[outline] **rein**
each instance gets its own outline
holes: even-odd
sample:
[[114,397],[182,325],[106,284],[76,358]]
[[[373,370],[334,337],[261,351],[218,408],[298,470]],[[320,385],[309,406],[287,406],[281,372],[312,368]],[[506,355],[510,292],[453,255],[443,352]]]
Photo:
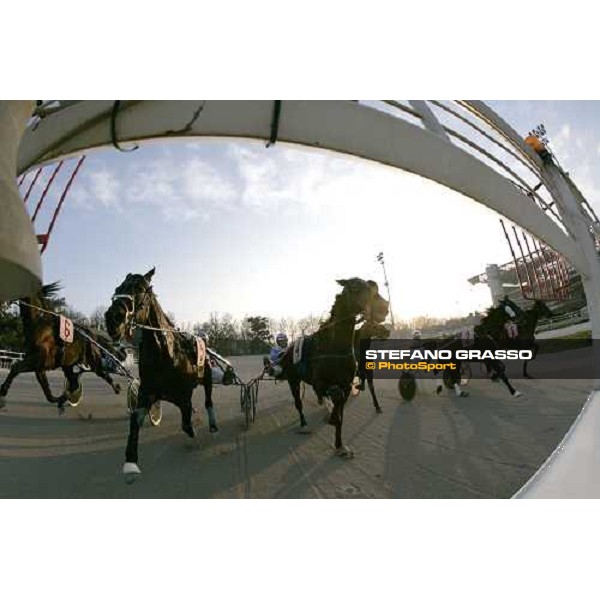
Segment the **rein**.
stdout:
[[[177,328],[165,328],[155,327],[137,322],[132,318],[128,326],[129,329],[142,329],[166,333],[177,333],[185,336],[190,334]],[[119,299],[128,299],[131,303],[132,308],[130,311],[128,306],[124,303],[126,312],[125,319],[125,324],[131,317],[129,316],[136,314],[136,300],[135,295],[125,294],[114,294],[111,298],[113,302]],[[143,307],[147,296],[153,296],[152,288],[150,287],[144,291],[144,295],[140,304]]]
[[57,317],[66,316],[59,313],[54,312],[31,304],[21,300],[16,300],[12,303],[26,306],[53,316]]

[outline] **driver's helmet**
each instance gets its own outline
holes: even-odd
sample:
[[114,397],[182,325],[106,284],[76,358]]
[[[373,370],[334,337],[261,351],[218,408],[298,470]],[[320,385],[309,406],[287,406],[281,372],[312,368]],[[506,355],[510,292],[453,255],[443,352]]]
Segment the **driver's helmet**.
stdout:
[[209,340],[209,337],[207,333],[206,332],[202,330],[203,331],[198,332],[197,336],[203,340],[208,347]]
[[275,339],[276,345],[282,348],[287,348],[288,344],[288,338],[286,334],[282,332],[277,334]]
[[414,332],[413,330],[412,339],[415,340],[421,340],[421,331],[419,330],[415,330]]

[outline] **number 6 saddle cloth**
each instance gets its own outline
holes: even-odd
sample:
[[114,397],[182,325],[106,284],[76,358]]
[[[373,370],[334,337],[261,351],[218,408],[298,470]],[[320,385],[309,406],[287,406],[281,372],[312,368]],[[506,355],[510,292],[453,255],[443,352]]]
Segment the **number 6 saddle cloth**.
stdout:
[[[204,372],[206,364],[206,346],[204,340],[199,337],[195,337],[196,345],[196,365],[198,378],[201,379],[204,377]],[[210,365],[207,366],[210,368]]]

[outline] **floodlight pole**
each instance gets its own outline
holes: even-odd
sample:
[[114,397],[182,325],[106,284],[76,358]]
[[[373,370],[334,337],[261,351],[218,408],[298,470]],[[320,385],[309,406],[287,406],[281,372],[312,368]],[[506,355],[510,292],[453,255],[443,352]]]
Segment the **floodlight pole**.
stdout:
[[389,304],[389,309],[392,327],[393,331],[395,328],[394,318],[392,309],[391,300],[391,294],[389,284],[385,267],[384,257],[383,252],[379,252],[376,258],[378,262],[382,265],[384,276],[385,285],[387,289],[387,292]]

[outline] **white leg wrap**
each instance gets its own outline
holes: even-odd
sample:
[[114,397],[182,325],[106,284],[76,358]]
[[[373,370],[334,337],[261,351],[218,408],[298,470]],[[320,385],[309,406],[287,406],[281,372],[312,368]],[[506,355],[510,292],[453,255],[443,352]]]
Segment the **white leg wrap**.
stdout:
[[141,474],[141,470],[140,469],[136,463],[126,462],[123,466],[122,473],[125,475],[137,475]]

